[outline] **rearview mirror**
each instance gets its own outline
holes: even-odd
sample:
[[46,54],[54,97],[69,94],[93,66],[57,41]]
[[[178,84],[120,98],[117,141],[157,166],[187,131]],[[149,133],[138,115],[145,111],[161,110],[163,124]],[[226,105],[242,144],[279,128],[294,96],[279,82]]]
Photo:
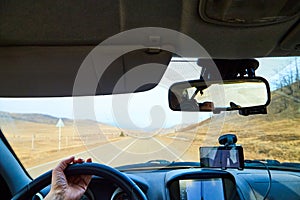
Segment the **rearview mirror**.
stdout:
[[240,114],[246,115],[251,114],[266,114],[266,107],[270,102],[270,90],[268,82],[263,77],[256,77],[254,78],[245,78],[230,80],[225,80],[217,82],[204,82],[204,80],[195,80],[176,83],[171,86],[169,90],[169,107],[175,111],[199,111],[219,113],[222,111],[227,111],[240,110]]

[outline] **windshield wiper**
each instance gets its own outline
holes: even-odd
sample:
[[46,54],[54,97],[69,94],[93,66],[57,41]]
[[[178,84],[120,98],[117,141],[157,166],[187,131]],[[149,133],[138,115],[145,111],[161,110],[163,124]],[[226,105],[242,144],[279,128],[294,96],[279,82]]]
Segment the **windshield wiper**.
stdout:
[[171,162],[167,160],[151,160],[145,163],[152,164],[165,165],[169,165],[175,161],[173,161]]
[[116,169],[121,170],[119,171],[135,170],[152,169],[159,170],[164,169],[168,169],[173,168],[171,169],[178,168],[187,168],[196,167],[200,167],[200,163],[198,162],[179,162],[163,160],[151,160],[144,163],[133,164],[116,167]]
[[300,170],[300,163],[298,163],[282,162],[282,163],[276,160],[268,159],[264,160],[245,160],[245,167],[248,168],[256,167],[260,168],[263,167],[259,162],[264,163],[266,165],[271,169],[281,169],[292,170],[297,169],[295,170]]
[[[166,169],[183,168],[196,168],[200,167],[200,163],[198,162],[178,162],[165,160],[161,160],[157,159],[159,160],[152,160],[142,163],[131,164],[117,167],[115,168],[121,171],[136,170],[143,170],[147,169],[158,170]],[[265,165],[270,169],[291,170],[300,170],[300,163],[292,163],[284,162],[282,163],[276,160],[267,159],[265,160],[245,160],[245,168],[265,168],[264,164]],[[263,163],[264,165],[260,164]]]

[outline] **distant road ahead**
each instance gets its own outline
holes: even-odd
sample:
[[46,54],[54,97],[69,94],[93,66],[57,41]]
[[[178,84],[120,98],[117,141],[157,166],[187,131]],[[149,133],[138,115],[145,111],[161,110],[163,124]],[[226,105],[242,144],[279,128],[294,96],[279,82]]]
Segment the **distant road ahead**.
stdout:
[[[77,154],[74,156],[85,158],[92,157],[94,162],[102,163],[113,166],[119,166],[129,164],[145,162],[156,159],[158,160],[161,159],[172,161],[180,161],[180,158],[185,151],[189,146],[191,142],[190,140],[184,140],[180,138],[152,137],[154,138],[139,139],[141,138],[127,138],[106,144],[99,146]],[[28,170],[31,175],[35,177],[55,167],[60,160],[55,160],[50,162],[33,167]]]

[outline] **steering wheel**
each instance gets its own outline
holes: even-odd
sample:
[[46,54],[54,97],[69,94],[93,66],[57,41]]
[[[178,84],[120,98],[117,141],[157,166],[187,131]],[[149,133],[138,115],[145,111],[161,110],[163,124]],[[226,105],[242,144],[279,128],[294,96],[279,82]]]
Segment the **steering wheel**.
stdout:
[[[65,171],[66,176],[79,175],[93,175],[101,177],[110,180],[115,183],[121,188],[128,194],[130,199],[148,200],[146,196],[140,188],[128,177],[119,171],[113,168],[106,165],[95,163],[83,163],[81,164],[73,164],[67,167]],[[34,195],[47,186],[51,183],[52,169],[35,179],[19,191],[11,200],[18,200],[31,199]]]

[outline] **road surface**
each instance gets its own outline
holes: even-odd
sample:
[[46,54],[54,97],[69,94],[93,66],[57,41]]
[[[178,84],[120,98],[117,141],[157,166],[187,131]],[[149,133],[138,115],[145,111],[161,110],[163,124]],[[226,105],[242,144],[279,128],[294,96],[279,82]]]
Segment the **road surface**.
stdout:
[[[130,138],[126,138],[113,142],[89,149],[87,145],[88,150],[77,154],[74,156],[85,158],[92,157],[93,162],[103,163],[112,166],[122,166],[122,165],[146,162],[150,160],[160,160],[162,159],[170,161],[182,161],[181,157],[186,150],[190,145],[192,141],[191,139],[179,137],[178,138],[174,137],[171,138],[163,137],[139,138]],[[55,160],[50,162],[33,167],[28,170],[32,177],[36,177],[49,170],[55,167],[60,160]]]

